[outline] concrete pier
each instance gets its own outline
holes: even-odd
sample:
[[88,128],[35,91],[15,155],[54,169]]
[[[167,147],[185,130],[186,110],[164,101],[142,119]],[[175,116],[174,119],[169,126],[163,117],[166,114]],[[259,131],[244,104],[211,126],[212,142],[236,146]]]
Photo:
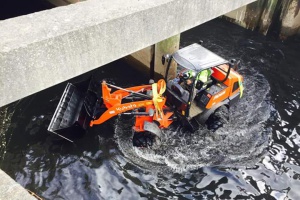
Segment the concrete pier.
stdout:
[[300,14],[299,9],[300,5],[300,1],[296,0],[291,0],[293,1],[284,1],[283,5],[282,6],[281,25],[280,36],[283,40],[284,39],[292,35],[299,34],[300,36]]
[[247,4],[256,0],[223,0],[221,4],[219,0],[132,0],[89,0],[36,13],[6,20],[0,21],[0,92],[3,96],[0,100],[0,107],[24,97],[42,90],[89,71],[166,39]]
[[[137,67],[143,71],[145,71],[143,69],[147,70],[148,72],[150,69],[150,74],[151,78],[155,77],[154,74],[156,75],[160,75],[164,77],[166,72],[166,66],[162,65],[162,56],[166,54],[171,54],[178,50],[179,49],[180,41],[180,34],[174,36],[148,47],[133,53],[125,57],[125,60],[131,65]],[[174,77],[176,72],[176,66],[172,66],[169,72],[170,76]],[[175,61],[173,64],[175,65]]]
[[252,30],[257,29],[265,35],[273,28],[273,31],[278,32],[278,37],[282,39],[286,39],[287,37],[292,36],[298,34],[300,35],[300,14],[299,9],[300,5],[300,1],[296,0],[283,1],[275,0],[258,0],[258,1],[242,7],[238,9],[226,14],[225,17],[230,21]]

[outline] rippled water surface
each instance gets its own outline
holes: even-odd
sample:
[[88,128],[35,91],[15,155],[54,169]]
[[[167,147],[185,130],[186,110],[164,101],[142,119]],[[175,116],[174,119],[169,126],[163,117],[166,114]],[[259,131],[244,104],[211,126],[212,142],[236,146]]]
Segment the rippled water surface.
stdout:
[[[164,131],[161,148],[156,150],[132,148],[131,120],[118,118],[102,125],[93,127],[84,137],[76,140],[74,144],[61,140],[46,131],[47,127],[64,88],[65,83],[56,86],[22,100],[15,105],[11,122],[5,132],[5,148],[1,156],[1,168],[22,185],[46,199],[186,199],[300,199],[300,169],[299,165],[300,127],[299,105],[300,101],[300,38],[292,38],[283,42],[244,29],[219,19],[217,19],[186,32],[181,35],[183,47],[200,40],[204,40],[204,46],[227,59],[234,58],[242,60],[239,71],[244,77],[245,92],[239,103],[230,110],[231,122],[213,133],[203,127],[193,134],[174,126],[169,130]],[[129,67],[122,61],[117,61],[91,72],[99,83],[104,77],[108,82],[123,86],[129,86],[147,83],[149,76]],[[85,80],[91,73],[76,78],[71,81]]]

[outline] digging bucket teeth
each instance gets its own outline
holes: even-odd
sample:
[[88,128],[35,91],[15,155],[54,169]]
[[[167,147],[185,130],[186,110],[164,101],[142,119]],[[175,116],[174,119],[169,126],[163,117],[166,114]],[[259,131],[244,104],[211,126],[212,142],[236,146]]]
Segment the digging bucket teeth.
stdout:
[[92,89],[92,78],[85,81],[73,84],[72,83],[68,83],[63,93],[55,111],[50,123],[48,127],[48,131],[52,132],[61,136],[68,138],[81,135],[85,132],[92,118],[96,106],[97,98],[98,100],[96,93]]

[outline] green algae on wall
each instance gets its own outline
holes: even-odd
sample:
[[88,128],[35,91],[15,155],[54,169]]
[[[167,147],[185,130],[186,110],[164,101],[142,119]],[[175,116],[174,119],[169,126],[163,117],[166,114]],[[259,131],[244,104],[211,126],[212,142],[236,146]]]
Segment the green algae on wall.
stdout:
[[[178,50],[179,48],[180,38],[180,34],[178,34],[155,44],[140,50],[129,55],[125,57],[125,61],[130,65],[137,68],[141,71],[145,72],[150,70],[150,78],[154,78],[156,79],[160,78],[165,75],[166,67],[166,65],[162,65],[162,61],[161,59],[163,55],[167,54],[171,54]],[[172,77],[174,76],[176,72],[177,67],[176,69],[175,63],[171,63],[173,64],[171,68],[170,69],[169,73]]]
[[11,122],[11,119],[14,113],[17,103],[13,103],[6,106],[0,108],[0,165],[1,167],[1,163],[4,158],[6,153],[6,149],[10,141],[11,135],[8,130]]
[[[164,65],[162,65],[161,59],[163,55],[167,54],[171,54],[178,50],[179,48],[180,38],[180,34],[173,36],[156,44],[155,45],[155,62],[154,66],[155,72],[164,76],[166,71],[166,64]],[[173,62],[169,72],[170,78],[175,76],[176,74],[176,70],[177,68],[175,63]]]
[[298,0],[289,0],[287,1],[283,1],[282,4],[282,9],[280,18],[281,22],[280,37],[281,39],[285,39],[288,37],[299,33],[300,27],[300,11],[299,13],[300,5],[300,1]]
[[178,49],[178,42],[180,39],[180,34],[178,35],[176,35],[162,41],[156,44],[156,49],[160,51],[161,52],[170,53],[170,49],[172,51],[173,49],[173,51]]
[[244,23],[246,24],[246,28],[249,29],[254,30],[256,29],[262,14],[265,8],[265,5],[267,0],[261,0],[250,4],[246,6],[246,10],[245,14]]
[[245,28],[253,30],[257,30],[265,35],[266,35],[272,30],[278,33],[279,36],[282,40],[290,36],[300,33],[300,0],[259,0],[255,2],[231,12],[226,14],[224,18]]
[[267,0],[265,4],[264,9],[261,16],[259,20],[259,26],[258,24],[259,30],[259,32],[264,34],[265,35],[267,34],[273,19],[274,19],[274,14],[276,9],[277,3],[278,5],[278,0]]
[[229,21],[230,21],[243,27],[248,29],[255,30],[259,21],[260,17],[262,14],[266,0],[261,0],[257,1],[242,7],[224,15],[222,17]]

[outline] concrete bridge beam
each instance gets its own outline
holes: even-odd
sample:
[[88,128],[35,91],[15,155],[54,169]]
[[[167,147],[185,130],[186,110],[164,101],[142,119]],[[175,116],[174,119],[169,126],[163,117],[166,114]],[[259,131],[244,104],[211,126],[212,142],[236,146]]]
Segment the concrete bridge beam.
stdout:
[[0,92],[2,96],[0,100],[0,107],[14,101],[52,86],[125,56],[194,27],[198,25],[256,0],[223,0],[221,4],[219,0],[121,0],[90,0],[82,2],[11,19],[0,21]]
[[282,6],[281,21],[281,25],[280,36],[282,39],[286,39],[288,37],[296,34],[300,34],[300,14],[299,9],[300,5],[300,1],[296,0],[291,0],[293,1],[284,1]]
[[36,200],[36,198],[35,198],[29,194],[27,190],[24,189],[21,185],[17,183],[4,172],[0,169],[0,176],[1,180],[0,189],[0,198],[4,200],[4,199],[21,200]]

